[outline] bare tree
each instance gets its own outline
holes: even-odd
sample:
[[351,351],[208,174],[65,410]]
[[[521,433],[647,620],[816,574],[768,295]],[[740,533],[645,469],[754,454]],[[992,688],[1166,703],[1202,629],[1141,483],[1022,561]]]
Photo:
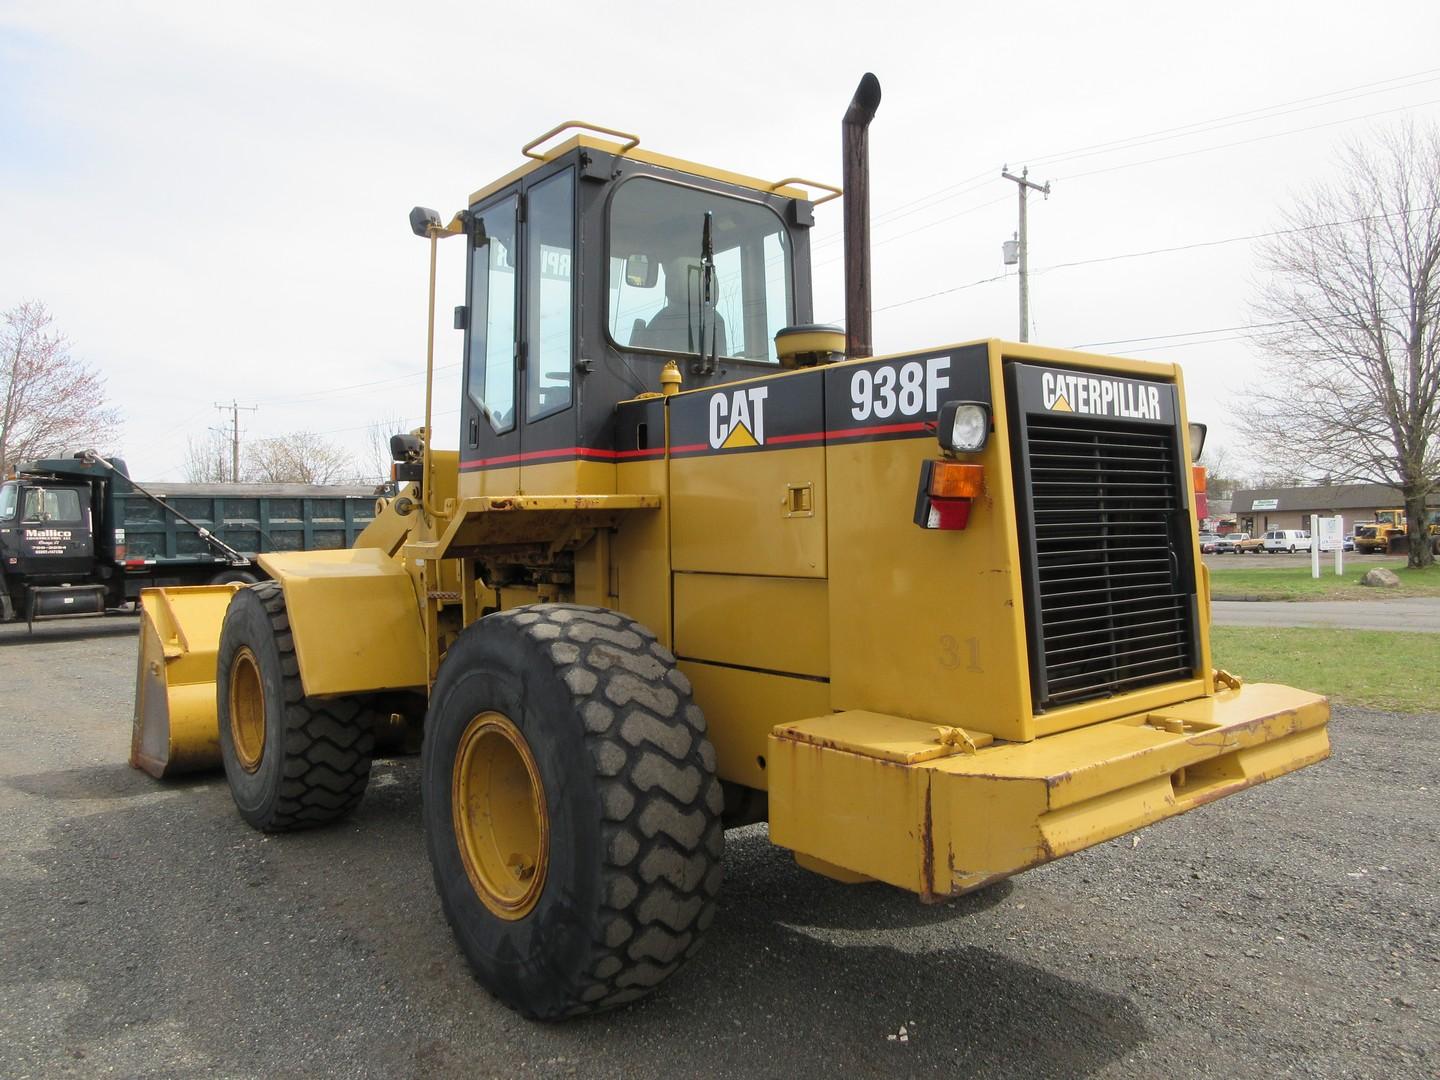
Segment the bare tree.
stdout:
[[344,451],[310,432],[296,432],[252,441],[245,447],[244,478],[249,481],[275,483],[290,482],[314,484],[336,483],[354,475],[355,470],[348,456]]
[[223,483],[231,481],[231,444],[225,433],[216,429],[209,429],[205,436],[188,438],[183,463],[183,469],[187,481],[194,483]]
[[1394,485],[1401,491],[1410,525],[1409,566],[1429,566],[1435,561],[1426,528],[1426,499],[1440,484],[1440,223],[1440,128],[1418,132],[1409,126],[1382,136],[1374,146],[1351,144],[1343,154],[1340,179],[1315,188],[1286,215],[1284,231],[1267,242],[1262,258],[1272,275],[1257,308],[1267,381],[1250,390],[1250,405],[1241,411],[1275,467],[1298,475]]
[[103,379],[80,360],[70,356],[68,340],[53,327],[53,318],[41,302],[25,301],[0,315],[0,475],[20,461],[57,455],[68,450],[101,445],[114,440],[120,422],[118,410],[106,405]]

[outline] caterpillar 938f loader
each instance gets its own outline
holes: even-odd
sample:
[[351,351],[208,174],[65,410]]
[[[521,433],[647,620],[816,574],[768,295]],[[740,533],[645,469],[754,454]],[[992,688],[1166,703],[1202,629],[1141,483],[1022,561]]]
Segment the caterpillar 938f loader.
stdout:
[[324,823],[352,809],[365,787],[377,726],[423,717],[422,781],[427,842],[442,906],[482,984],[525,1015],[553,1019],[641,997],[693,952],[715,912],[725,827],[759,821],[805,868],[845,881],[882,880],[931,901],[959,894],[1326,758],[1328,705],[1322,696],[1278,685],[1247,685],[1211,665],[1207,577],[1197,549],[1192,461],[1202,432],[1188,422],[1179,368],[989,339],[873,358],[869,337],[865,133],[880,87],[867,75],[846,116],[847,334],[812,323],[809,229],[814,207],[840,192],[796,178],[773,183],[648,152],[635,136],[570,122],[525,147],[526,164],[476,192],[450,221],[417,207],[410,224],[431,243],[431,365],[436,246],[453,241],[468,261],[459,452],[433,449],[427,427],[394,441],[401,488],[351,550],[260,555],[273,582],[155,592],[147,597],[136,708],[136,760],[158,774],[222,760],[238,809],[257,829],[282,830]]

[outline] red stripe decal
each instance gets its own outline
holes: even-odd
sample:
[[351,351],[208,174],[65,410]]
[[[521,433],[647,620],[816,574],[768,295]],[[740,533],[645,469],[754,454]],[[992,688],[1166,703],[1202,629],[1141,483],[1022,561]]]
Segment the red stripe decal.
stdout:
[[[639,449],[619,451],[605,449],[573,446],[460,461],[460,469],[473,469],[556,459],[587,459],[610,461],[649,457],[658,458],[665,456],[665,448]],[[765,446],[893,434],[924,433],[931,429],[928,422],[920,421],[866,427],[772,436],[766,440]],[[685,454],[713,451],[709,443],[695,443],[672,446],[669,454]]]
[[827,438],[843,438],[860,436],[915,432],[920,433],[926,432],[929,426],[925,421],[903,423],[827,431],[825,434]]

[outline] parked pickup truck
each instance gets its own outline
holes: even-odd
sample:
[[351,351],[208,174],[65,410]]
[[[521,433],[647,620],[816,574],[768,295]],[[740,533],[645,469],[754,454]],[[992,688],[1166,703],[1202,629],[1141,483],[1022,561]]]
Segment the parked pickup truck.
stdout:
[[145,587],[257,581],[266,575],[252,561],[256,553],[349,547],[374,516],[375,496],[371,487],[288,484],[138,484],[130,480],[124,461],[89,455],[25,462],[0,487],[0,621],[40,619],[102,613],[136,599]]

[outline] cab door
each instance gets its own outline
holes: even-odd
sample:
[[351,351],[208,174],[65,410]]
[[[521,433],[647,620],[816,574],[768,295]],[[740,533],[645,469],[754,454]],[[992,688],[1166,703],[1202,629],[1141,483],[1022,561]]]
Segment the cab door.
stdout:
[[466,367],[461,439],[462,494],[507,494],[575,490],[575,478],[556,474],[555,466],[571,469],[578,455],[575,389],[575,184],[573,167],[527,177],[523,188],[499,195],[474,210],[468,285]]
[[513,190],[496,197],[473,210],[465,312],[466,339],[459,448],[460,464],[460,497],[518,493],[521,437],[518,415],[520,344],[518,334],[520,303],[518,264],[519,193]]
[[521,257],[520,383],[522,388],[520,490],[527,494],[571,493],[583,490],[576,470],[580,457],[575,386],[575,313],[576,309],[575,184],[573,167],[566,165],[558,171],[538,173],[528,180],[522,196]]

